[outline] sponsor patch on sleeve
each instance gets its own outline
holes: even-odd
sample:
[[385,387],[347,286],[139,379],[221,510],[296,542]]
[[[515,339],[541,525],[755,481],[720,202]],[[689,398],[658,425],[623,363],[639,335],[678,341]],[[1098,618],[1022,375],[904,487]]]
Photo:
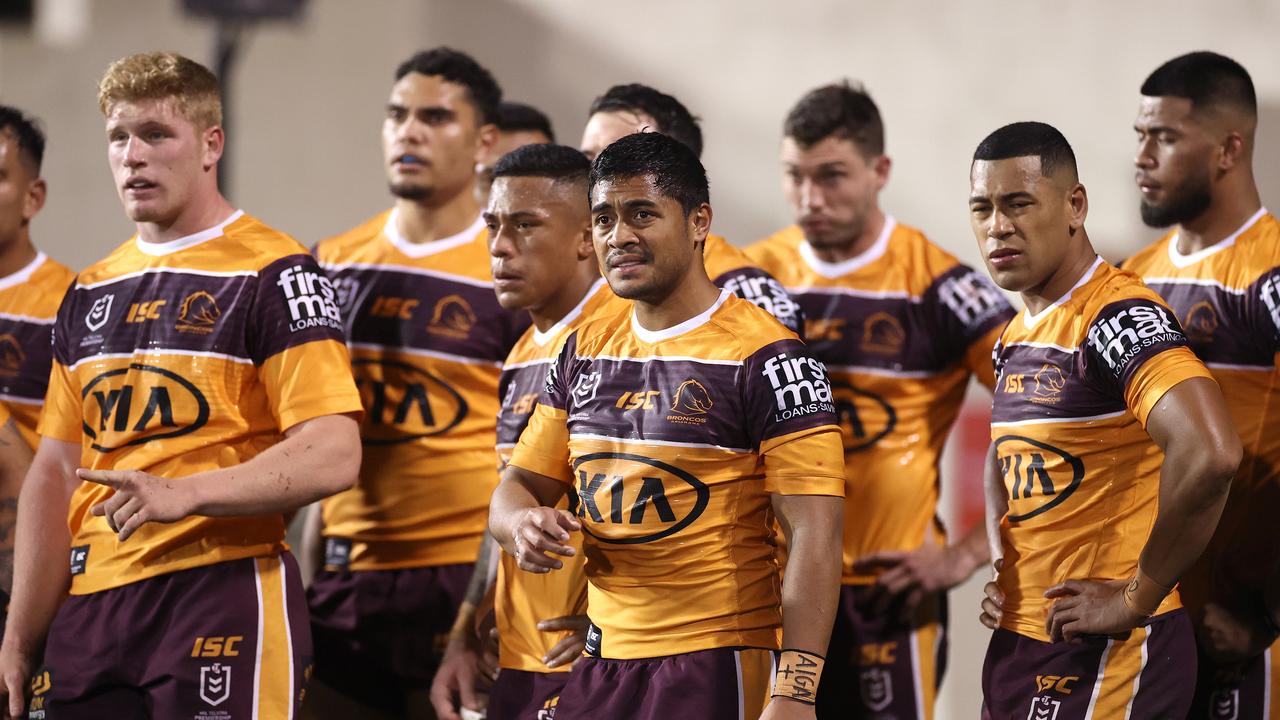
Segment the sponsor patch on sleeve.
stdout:
[[341,342],[345,340],[337,288],[311,256],[300,254],[280,258],[261,271],[249,339],[255,361],[262,362],[267,358],[290,347],[314,340],[333,339]]
[[717,279],[717,284],[722,288],[766,310],[785,326],[799,334],[803,326],[803,315],[799,305],[776,279],[761,270],[748,268],[738,271],[726,274]]
[[1262,312],[1271,324],[1262,332],[1269,332],[1274,350],[1280,352],[1280,268],[1275,268],[1262,278],[1258,285],[1257,297],[1261,305]]
[[1133,299],[1110,304],[1102,309],[1089,327],[1085,350],[1095,374],[1120,389],[1124,388],[1135,371],[1149,359],[1167,350],[1187,346],[1187,340],[1176,318],[1170,309],[1154,301],[1145,299]]
[[824,365],[810,355],[803,344],[793,339],[774,343],[758,351],[745,366],[749,375],[747,379],[748,406],[762,429],[756,440],[760,441],[821,425],[836,424],[833,390]]

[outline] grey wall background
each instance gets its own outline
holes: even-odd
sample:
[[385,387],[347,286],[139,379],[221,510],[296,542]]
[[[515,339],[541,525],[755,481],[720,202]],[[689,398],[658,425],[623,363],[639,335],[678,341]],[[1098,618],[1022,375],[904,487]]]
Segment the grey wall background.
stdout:
[[[974,264],[979,261],[966,219],[967,171],[971,149],[990,130],[1009,121],[1033,119],[1054,123],[1073,141],[1091,198],[1090,233],[1104,254],[1119,259],[1158,235],[1139,224],[1132,178],[1133,122],[1141,80],[1162,61],[1188,50],[1206,48],[1232,55],[1252,70],[1264,105],[1259,165],[1265,199],[1280,189],[1280,113],[1275,109],[1280,96],[1280,4],[1273,0],[1016,2],[1000,0],[870,2],[839,0],[604,3],[587,0],[312,0],[301,23],[262,26],[250,32],[238,69],[231,113],[233,202],[309,244],[352,226],[389,204],[380,164],[380,119],[395,64],[418,49],[444,43],[472,52],[495,73],[510,99],[534,103],[549,112],[563,141],[576,145],[590,100],[613,82],[650,83],[678,96],[703,119],[717,230],[739,244],[753,241],[790,221],[780,190],[777,156],[781,119],[791,103],[810,87],[845,77],[864,82],[882,107],[894,172],[882,204],[900,220],[921,227],[940,244]],[[95,83],[110,60],[133,52],[166,48],[212,63],[213,26],[182,17],[178,0],[42,0],[45,12],[84,10],[88,21],[78,40],[0,28],[0,99],[42,117],[51,140],[44,172],[51,186],[48,205],[34,223],[36,241],[55,257],[79,269],[130,236],[106,168],[102,121],[95,103]],[[954,642],[940,717],[974,717],[985,633],[975,621],[980,578],[953,594]]]

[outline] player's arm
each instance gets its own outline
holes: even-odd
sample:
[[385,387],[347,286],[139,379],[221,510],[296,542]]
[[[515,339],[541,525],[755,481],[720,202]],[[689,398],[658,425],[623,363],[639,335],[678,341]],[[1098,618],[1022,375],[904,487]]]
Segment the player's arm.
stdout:
[[23,479],[28,471],[32,460],[32,452],[21,436],[13,420],[8,418],[0,428],[0,591],[5,599],[11,595],[14,575],[14,540],[19,494]]
[[1055,599],[1045,626],[1053,639],[1070,639],[1081,634],[1108,634],[1129,630],[1155,611],[1186,570],[1201,555],[1215,529],[1242,456],[1241,443],[1217,384],[1207,377],[1189,377],[1166,391],[1148,414],[1146,430],[1165,455],[1160,472],[1159,502],[1155,523],[1140,556],[1137,572],[1132,578],[1109,582],[1069,580],[1047,590],[1046,596]]
[[281,514],[354,486],[361,462],[361,444],[356,419],[347,415],[325,415],[297,423],[285,431],[284,439],[243,463],[178,479],[160,477],[136,470],[97,470],[82,468],[76,471],[78,478],[114,489],[112,496],[91,508],[92,515],[103,516],[122,542],[147,522],[174,522],[192,515],[219,517]]
[[[1000,528],[1002,521],[1008,510],[1008,491],[999,472],[995,442],[992,442],[986,455],[984,464],[983,477],[985,504],[985,520],[984,524],[988,549],[993,562],[993,570],[997,573],[1002,569],[1003,549]],[[981,603],[982,612],[979,618],[983,625],[991,629],[998,627],[1002,617],[1002,607],[1004,596],[993,578],[984,587],[985,596]]]
[[499,549],[491,534],[486,529],[468,585],[454,621],[440,666],[433,678],[430,690],[430,700],[440,720],[461,720],[455,706],[455,695],[461,707],[478,711],[483,707],[477,696],[477,689],[492,682],[497,674],[496,652],[486,652],[486,641],[480,635],[476,625],[476,618],[489,612],[493,609],[492,592],[496,583],[496,566]]
[[71,497],[80,482],[74,473],[80,459],[81,445],[45,436],[42,440],[19,493],[14,554],[14,582],[3,642],[0,646],[0,693],[8,694],[8,716],[21,717],[24,710],[27,684],[35,663],[42,653],[46,634],[70,586],[70,535],[67,520]]
[[549,554],[569,557],[575,554],[574,548],[566,544],[571,533],[582,529],[579,521],[570,512],[555,507],[568,488],[563,481],[509,464],[502,474],[501,481],[492,496],[490,506],[489,530],[505,552],[514,557],[522,570],[538,573],[546,573],[563,567],[563,561]]

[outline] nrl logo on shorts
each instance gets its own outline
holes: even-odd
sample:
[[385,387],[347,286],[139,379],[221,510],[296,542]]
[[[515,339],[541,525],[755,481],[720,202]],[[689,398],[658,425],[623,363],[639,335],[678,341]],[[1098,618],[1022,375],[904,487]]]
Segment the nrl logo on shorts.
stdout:
[[1047,695],[1042,695],[1033,698],[1028,716],[1028,720],[1056,720],[1062,702],[1052,698]]
[[230,692],[231,668],[220,663],[216,663],[211,666],[202,666],[200,673],[199,695],[201,699],[212,706],[218,706],[229,698]]
[[1210,701],[1210,717],[1214,720],[1236,720],[1239,716],[1239,688],[1225,688],[1214,691]]
[[577,403],[582,404],[594,399],[601,383],[602,376],[601,372],[597,371],[579,375],[573,391],[573,395]]
[[860,678],[860,692],[863,703],[869,709],[875,712],[883,711],[894,701],[892,677],[889,671],[881,667],[872,667],[862,671]]
[[111,309],[114,299],[114,294],[107,294],[95,301],[85,319],[85,323],[89,330],[95,332],[101,329],[108,322]]

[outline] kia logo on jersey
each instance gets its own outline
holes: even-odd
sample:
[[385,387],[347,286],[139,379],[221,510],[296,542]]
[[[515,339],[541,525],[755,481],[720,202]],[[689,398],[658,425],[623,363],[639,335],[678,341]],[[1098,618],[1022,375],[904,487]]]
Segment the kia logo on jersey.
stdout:
[[708,486],[690,473],[665,462],[635,454],[603,452],[583,455],[574,461],[573,468],[579,503],[576,514],[583,520],[584,531],[601,542],[617,544],[642,544],[668,537],[686,528],[701,516],[709,503],[710,493]]
[[105,453],[157,440],[179,437],[196,431],[209,421],[210,404],[199,388],[186,378],[168,369],[141,363],[131,363],[126,367],[105,371],[89,381],[82,391],[84,420],[83,432],[91,441],[92,449]]

